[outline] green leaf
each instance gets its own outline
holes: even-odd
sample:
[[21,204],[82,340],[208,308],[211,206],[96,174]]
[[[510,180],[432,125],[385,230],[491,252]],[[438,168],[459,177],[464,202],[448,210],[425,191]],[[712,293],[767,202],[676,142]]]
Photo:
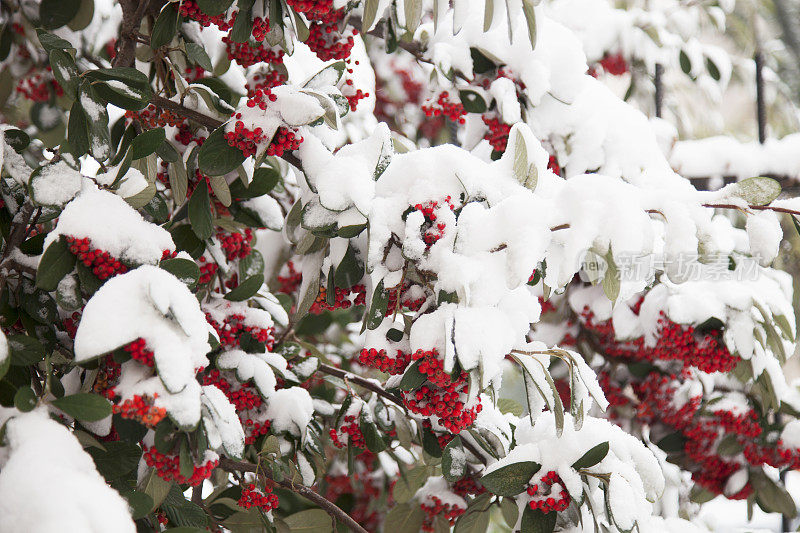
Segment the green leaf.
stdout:
[[176,34],[178,27],[179,15],[175,3],[168,3],[161,11],[153,26],[150,38],[150,47],[155,50],[169,43]]
[[241,151],[234,147],[230,146],[224,136],[224,125],[213,131],[198,150],[198,164],[201,171],[210,176],[218,176],[226,174],[236,169],[246,158]]
[[363,224],[351,225],[338,228],[337,233],[338,236],[344,238],[352,238],[357,236],[362,233],[365,228],[366,230],[367,224],[365,223]]
[[288,516],[284,520],[292,532],[315,533],[328,533],[332,531],[332,521],[330,516],[323,509],[308,509]]
[[80,0],[42,0],[39,9],[39,24],[42,28],[50,30],[56,29],[65,25],[73,19],[77,14],[80,8]]
[[65,50],[70,49],[74,49],[73,45],[68,41],[41,29],[36,29],[37,36],[41,45],[48,53],[52,50],[57,49]]
[[230,301],[244,301],[254,296],[264,283],[264,278],[262,274],[257,274],[245,280],[223,297]]
[[232,4],[234,0],[196,0],[198,7],[205,13],[211,16],[219,15],[225,12]]
[[517,417],[521,417],[524,412],[524,407],[514,400],[506,398],[500,398],[497,402],[497,406],[501,413],[510,413]]
[[91,22],[94,16],[94,0],[80,0],[80,8],[75,16],[68,24],[69,28],[74,31],[79,31],[85,29]]
[[182,225],[171,228],[170,232],[174,242],[178,251],[184,251],[186,252],[195,259],[200,257],[205,249],[205,244],[195,234],[190,225]]
[[720,71],[715,63],[708,57],[706,57],[706,68],[710,76],[716,81],[720,81],[721,77]]
[[686,75],[690,75],[692,68],[691,62],[687,54],[682,50],[679,53],[679,61],[681,69]]
[[[152,91],[148,88],[143,90],[139,88],[130,86],[121,81],[116,80],[113,84],[109,82],[96,82],[93,86],[98,96],[110,103],[123,109],[130,110],[140,110],[147,106],[152,96]],[[125,84],[120,88],[119,84]]]
[[153,498],[144,492],[133,490],[130,491],[121,493],[128,503],[131,510],[131,517],[135,520],[143,518],[149,513],[153,505]]
[[521,533],[551,533],[554,531],[558,512],[553,512],[545,513],[539,509],[533,510],[529,506],[525,506],[522,517],[521,526]]
[[406,28],[409,32],[413,34],[419,25],[422,17],[422,0],[404,0],[404,9]]
[[201,181],[195,189],[189,201],[188,208],[188,216],[192,229],[199,239],[204,240],[210,238],[213,233],[213,219],[210,204],[210,198],[205,183]]
[[144,131],[135,137],[131,142],[132,158],[134,160],[140,159],[154,153],[165,140],[166,136],[163,127]]
[[109,481],[117,479],[133,471],[137,467],[143,451],[137,445],[121,441],[103,442],[104,450],[93,447],[86,450],[92,457],[99,472]]
[[421,360],[415,362],[406,369],[398,386],[401,390],[410,391],[418,389],[427,380],[427,376],[419,370]]
[[169,272],[177,277],[182,282],[191,288],[195,286],[200,276],[200,270],[196,263],[187,259],[181,258],[170,258],[160,262],[159,267]]
[[51,404],[65,413],[74,418],[90,422],[100,420],[112,414],[111,405],[105,398],[96,394],[86,393],[78,393],[53,400]]
[[364,437],[366,446],[368,450],[374,453],[378,453],[386,449],[386,444],[382,438],[378,429],[375,423],[367,419],[363,411],[360,418],[360,429]]
[[269,193],[280,181],[280,173],[271,167],[261,167],[254,170],[252,181],[246,187],[239,178],[229,185],[231,195],[233,198],[242,199],[248,199],[262,196]]
[[75,268],[76,258],[69,250],[69,245],[64,237],[60,236],[58,239],[50,244],[43,254],[37,269],[36,280],[36,286],[41,289],[47,291],[51,291],[56,290],[59,282]]
[[19,334],[8,336],[8,341],[11,354],[11,365],[18,366],[27,366],[40,362],[45,356],[45,348],[39,340],[25,335]]
[[213,71],[213,65],[210,58],[204,49],[199,44],[192,42],[186,42],[186,49],[187,57],[193,62],[205,70],[210,72]]
[[458,518],[454,529],[454,533],[484,533],[488,531],[490,512],[487,510],[479,510],[475,510],[469,511]]
[[413,503],[402,503],[392,508],[386,516],[383,528],[384,532],[399,533],[420,533],[425,514],[419,504]]
[[111,154],[111,145],[110,132],[108,126],[108,119],[107,104],[101,99],[92,86],[88,83],[84,82],[79,89],[79,98],[88,123],[89,139],[89,152],[93,157],[99,161],[105,161]]
[[589,450],[571,466],[576,470],[584,468],[589,468],[597,464],[605,458],[609,450],[609,442],[605,441],[595,446]]
[[741,181],[735,184],[732,195],[742,198],[752,205],[760,206],[768,204],[778,197],[781,192],[781,185],[776,180],[766,177],[753,177]]
[[766,510],[770,512],[777,512],[789,518],[794,518],[797,514],[797,508],[792,497],[783,486],[778,484],[760,471],[753,471],[750,475],[749,480],[756,492],[756,498],[760,505]]
[[461,90],[459,93],[460,99],[465,110],[471,113],[482,113],[486,111],[487,107],[486,102],[480,94],[471,90]]
[[252,33],[252,10],[255,0],[238,0],[237,5],[239,11],[233,26],[229,34],[229,37],[233,42],[244,43],[248,41]]
[[14,406],[19,410],[23,412],[28,412],[34,409],[37,403],[37,397],[33,390],[30,387],[24,386],[18,389],[14,397]]
[[501,512],[506,523],[509,528],[513,528],[517,521],[519,514],[519,509],[514,498],[503,498],[500,504]]
[[537,27],[534,6],[534,0],[522,0],[522,6],[528,29],[529,38],[532,48],[535,48],[537,40]]
[[191,477],[194,471],[194,464],[189,449],[187,440],[183,439],[180,449],[179,458],[179,471],[181,475],[187,478]]
[[444,448],[442,456],[442,473],[446,480],[452,483],[464,477],[467,465],[466,460],[466,455],[463,448],[461,440],[459,436],[455,436]]
[[6,143],[19,153],[23,151],[30,143],[30,136],[22,130],[11,128],[4,131],[4,138]]
[[67,137],[71,152],[76,158],[88,153],[89,149],[89,129],[88,120],[80,102],[76,99],[73,103],[69,115]]
[[63,50],[59,49],[55,49],[49,52],[50,65],[55,79],[64,90],[67,95],[73,98],[76,96],[80,82],[77,67],[74,60],[70,54]]
[[480,483],[490,492],[500,496],[511,497],[519,494],[526,490],[530,479],[540,470],[541,465],[532,461],[521,461],[523,462],[512,463],[496,469],[480,478]]

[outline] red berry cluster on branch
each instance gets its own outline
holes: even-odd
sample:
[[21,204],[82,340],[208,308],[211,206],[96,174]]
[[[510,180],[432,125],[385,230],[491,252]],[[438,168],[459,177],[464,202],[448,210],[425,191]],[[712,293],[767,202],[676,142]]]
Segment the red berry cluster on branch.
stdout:
[[619,76],[629,72],[629,65],[622,52],[617,52],[615,53],[606,53],[599,63],[602,67],[604,71],[613,76]]
[[234,313],[225,317],[222,325],[212,317],[210,313],[206,313],[206,318],[218,334],[221,346],[226,347],[236,348],[240,347],[240,334],[247,333],[259,342],[265,344],[267,350],[271,350],[275,341],[272,328],[264,328],[244,324],[245,319],[244,315]]
[[392,375],[398,375],[403,373],[411,360],[411,355],[397,349],[395,358],[389,357],[385,349],[376,350],[375,348],[363,348],[360,353],[359,358],[359,363]]
[[248,509],[252,507],[256,507],[260,509],[264,512],[268,512],[278,507],[279,503],[277,495],[272,492],[271,488],[265,486],[263,489],[257,487],[252,483],[243,486],[241,496],[237,502],[237,505],[243,508]]
[[581,315],[585,327],[595,335],[604,353],[612,357],[652,362],[657,361],[680,361],[684,368],[694,367],[706,373],[731,371],[740,359],[731,354],[721,339],[721,333],[715,329],[704,333],[691,326],[687,326],[671,322],[662,311],[658,323],[657,340],[655,346],[648,346],[644,337],[622,342],[617,341],[612,320],[601,322],[595,322],[593,313],[586,307]]
[[118,274],[123,274],[127,272],[129,268],[106,251],[99,250],[91,248],[91,239],[87,237],[81,239],[73,236],[65,236],[71,253],[76,256],[78,260],[91,270],[99,279],[104,280]]
[[206,256],[201,256],[198,260],[199,263],[200,275],[198,279],[198,283],[202,285],[210,282],[218,270],[218,266],[216,262],[211,261],[207,261]]
[[149,129],[168,126],[177,127],[185,124],[185,119],[171,111],[159,108],[152,104],[148,104],[148,106],[138,111],[129,110],[125,112],[125,117],[129,119],[138,121],[144,128]]
[[226,45],[228,59],[235,62],[245,68],[252,66],[259,63],[282,63],[284,53],[282,50],[274,51],[266,45],[260,42],[254,43],[247,42],[241,43],[232,40],[228,35],[221,39]]
[[158,476],[167,481],[175,481],[179,484],[188,484],[192,486],[200,485],[204,480],[209,478],[219,463],[218,459],[209,460],[200,465],[194,464],[191,476],[187,478],[180,473],[180,459],[177,454],[173,455],[164,454],[158,451],[154,446],[150,447],[143,445],[143,457],[147,465],[154,468]]
[[455,525],[456,519],[465,512],[465,508],[449,503],[443,503],[440,498],[434,495],[429,495],[426,500],[419,505],[425,513],[421,530],[427,532],[431,532],[435,531],[434,522],[438,515],[442,515],[448,522],[450,526]]
[[245,228],[244,233],[234,232],[227,233],[222,231],[218,232],[216,236],[220,243],[220,245],[224,252],[227,260],[230,261],[247,257],[252,252],[251,244],[253,237],[253,231],[249,228]]
[[427,117],[434,117],[443,116],[454,122],[461,124],[465,124],[464,117],[467,113],[460,101],[458,102],[451,102],[449,92],[443,90],[439,95],[435,103],[429,103],[421,107]]
[[228,31],[232,26],[235,16],[229,22],[226,18],[224,13],[213,16],[208,15],[200,9],[195,0],[183,0],[179,5],[179,11],[181,15],[197,22],[204,27],[208,27],[212,24],[216,26],[222,31]]
[[327,287],[321,286],[317,296],[309,311],[312,314],[320,314],[326,311],[333,311],[339,309],[348,309],[352,306],[364,305],[366,297],[366,287],[360,283],[348,288],[335,287],[334,298],[333,304],[329,304],[327,300]]
[[135,420],[150,428],[154,428],[159,422],[165,418],[167,414],[166,409],[154,406],[153,403],[158,394],[154,394],[152,398],[147,395],[135,395],[131,398],[125,400],[121,403],[112,406],[112,413],[119,414],[122,418]]
[[147,348],[146,340],[141,337],[123,346],[123,350],[129,354],[133,359],[144,365],[152,368],[154,365],[154,353]]
[[[431,200],[424,203],[414,205],[414,209],[422,213],[426,222],[422,225],[423,239],[426,245],[427,250],[442,237],[446,228],[445,222],[437,222],[437,211],[442,204],[435,200]],[[454,210],[454,205],[451,200],[451,196],[447,196],[443,202],[450,210]]]
[[482,119],[488,130],[484,137],[496,152],[504,152],[507,147],[508,138],[510,133],[511,126],[504,123],[498,118],[483,115]]
[[250,383],[237,384],[236,388],[226,379],[221,374],[218,370],[212,369],[203,377],[202,384],[206,386],[213,385],[222,391],[230,402],[235,408],[237,412],[257,409],[263,404],[263,400]]
[[552,511],[560,512],[564,510],[570,505],[571,497],[565,488],[562,480],[555,471],[548,471],[541,479],[538,483],[532,484],[527,488],[527,493],[532,499],[527,503],[532,510],[539,510],[544,513],[548,513]]
[[37,73],[27,78],[20,80],[17,85],[15,91],[26,99],[35,102],[46,102],[50,100],[54,97],[62,96],[64,93],[63,89],[51,74],[51,67],[44,68],[45,72]]
[[338,448],[343,448],[349,444],[356,448],[365,448],[366,444],[357,419],[354,415],[347,415],[343,417],[343,422],[339,428],[331,428],[329,432],[330,437],[334,445]]
[[473,424],[478,414],[482,409],[480,398],[477,399],[475,404],[468,408],[465,404],[468,381],[468,375],[465,371],[456,379],[443,388],[433,384],[425,384],[415,391],[405,392],[403,397],[405,406],[412,412],[428,417],[436,415],[439,424],[452,433],[456,434]]

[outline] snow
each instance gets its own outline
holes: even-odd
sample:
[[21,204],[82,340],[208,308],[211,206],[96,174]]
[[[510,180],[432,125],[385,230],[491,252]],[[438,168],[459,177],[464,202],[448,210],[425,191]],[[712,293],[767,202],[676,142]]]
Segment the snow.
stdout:
[[235,408],[228,400],[223,392],[214,385],[202,386],[201,402],[202,401],[203,422],[210,449],[224,449],[225,453],[234,458],[241,458],[244,452],[244,445],[245,435]]
[[275,391],[276,380],[273,370],[269,365],[265,354],[249,354],[239,350],[233,350],[221,353],[216,364],[220,369],[231,370],[235,370],[237,378],[241,383],[252,379],[261,395],[267,398]]
[[275,231],[279,231],[283,228],[284,216],[279,204],[275,199],[267,195],[262,196],[250,199],[240,202],[240,204],[243,208],[251,210],[257,214],[259,218],[264,224],[266,228]]
[[85,184],[83,189],[76,198],[67,204],[60,216],[56,227],[47,235],[44,245],[45,249],[62,235],[80,238],[90,237],[92,248],[108,251],[115,258],[135,264],[154,264],[161,260],[163,250],[175,251],[171,236],[165,229],[147,221],[119,196],[110,192],[97,189],[93,184]]
[[746,228],[751,252],[761,265],[765,266],[770,264],[778,254],[780,245],[783,238],[783,232],[777,214],[771,211],[763,211],[749,215],[746,222]]
[[[148,185],[147,180],[140,170],[130,167],[122,177],[119,184],[114,192],[124,198],[128,198],[133,196],[144,190]],[[122,163],[115,167],[111,167],[105,172],[99,172],[94,178],[97,184],[108,187],[112,185],[116,179]]]
[[43,166],[38,174],[32,181],[32,191],[34,199],[38,204],[61,206],[72,200],[81,189],[83,179],[80,172],[72,168],[64,161],[60,160],[55,163]]
[[312,399],[308,391],[300,387],[293,387],[276,390],[267,401],[266,417],[271,421],[271,430],[276,433],[287,432],[296,437],[305,438],[306,428],[313,416],[314,410]]
[[75,337],[75,353],[77,362],[90,360],[112,351],[139,338],[145,339],[148,349],[153,351],[155,364],[159,377],[169,392],[178,393],[195,381],[195,369],[209,365],[205,354],[211,349],[207,342],[209,328],[199,304],[190,290],[173,275],[157,267],[146,265],[110,279],[97,291],[87,303]]
[[5,437],[6,445],[0,457],[0,513],[4,517],[0,523],[0,532],[24,531],[34,533],[47,533],[53,531],[69,533],[100,533],[108,531],[131,533],[136,531],[127,503],[103,478],[96,470],[92,458],[84,452],[80,444],[67,428],[49,418],[46,409],[37,409],[25,414],[4,408],[0,413],[0,420],[7,420]]

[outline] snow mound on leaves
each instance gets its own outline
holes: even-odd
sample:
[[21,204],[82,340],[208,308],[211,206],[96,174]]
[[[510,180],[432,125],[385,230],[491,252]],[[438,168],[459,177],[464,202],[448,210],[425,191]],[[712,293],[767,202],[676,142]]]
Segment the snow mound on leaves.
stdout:
[[154,266],[144,265],[123,275],[108,280],[87,303],[75,339],[75,353],[77,362],[86,361],[112,351],[139,338],[145,339],[148,349],[153,351],[155,365],[159,378],[170,393],[180,392],[195,380],[195,369],[209,365],[205,354],[211,349],[208,343],[209,326],[197,300],[188,288],[173,275]]
[[92,248],[104,250],[116,258],[136,264],[155,264],[161,259],[164,250],[174,251],[175,247],[169,232],[155,224],[148,222],[134,209],[119,196],[110,192],[98,189],[92,185],[87,185],[74,200],[70,201],[61,214],[54,230],[48,234],[44,244],[44,250],[62,235],[81,238],[90,237]]
[[[45,410],[38,410],[9,419],[6,428],[7,455],[0,457],[0,532],[23,531],[34,533],[47,533],[55,531],[63,533],[102,533],[110,531],[121,533],[132,533],[136,531],[127,503],[118,493],[108,486],[103,478],[96,470],[92,458],[84,452],[78,440],[63,426],[49,419]],[[1,420],[14,411],[5,408],[0,415]]]

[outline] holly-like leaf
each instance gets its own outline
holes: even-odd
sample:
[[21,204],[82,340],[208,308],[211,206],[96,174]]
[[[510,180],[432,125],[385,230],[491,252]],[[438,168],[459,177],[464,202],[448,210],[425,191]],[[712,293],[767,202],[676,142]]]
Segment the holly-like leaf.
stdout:
[[76,257],[70,252],[68,243],[64,237],[60,236],[58,239],[50,244],[43,254],[37,269],[36,282],[36,286],[41,289],[47,291],[51,291],[56,290],[59,282],[68,274],[73,271],[76,263]]
[[181,258],[172,258],[161,261],[159,264],[160,267],[176,276],[179,280],[191,288],[195,287],[200,275],[200,270],[196,263],[187,259]]
[[232,301],[243,301],[248,299],[255,295],[264,283],[264,278],[262,274],[257,274],[245,280],[223,297],[226,299]]
[[154,24],[151,32],[150,41],[151,48],[155,50],[169,43],[176,34],[178,27],[179,15],[177,9],[176,4],[172,3],[167,3],[161,11]]
[[229,145],[224,136],[225,131],[223,126],[213,131],[198,150],[198,164],[201,171],[210,176],[218,176],[226,174],[236,169],[246,159],[241,151],[236,148]]
[[609,442],[605,441],[595,446],[589,450],[580,458],[572,464],[572,468],[578,470],[584,468],[589,468],[595,465],[604,459],[609,450]]
[[100,420],[112,414],[111,405],[105,398],[96,394],[86,393],[77,393],[72,395],[66,396],[53,400],[51,404],[70,416],[77,419],[89,422]]
[[526,490],[530,479],[540,470],[541,465],[532,461],[523,461],[503,466],[486,474],[480,479],[480,483],[490,492],[500,496],[511,497],[519,494]]

